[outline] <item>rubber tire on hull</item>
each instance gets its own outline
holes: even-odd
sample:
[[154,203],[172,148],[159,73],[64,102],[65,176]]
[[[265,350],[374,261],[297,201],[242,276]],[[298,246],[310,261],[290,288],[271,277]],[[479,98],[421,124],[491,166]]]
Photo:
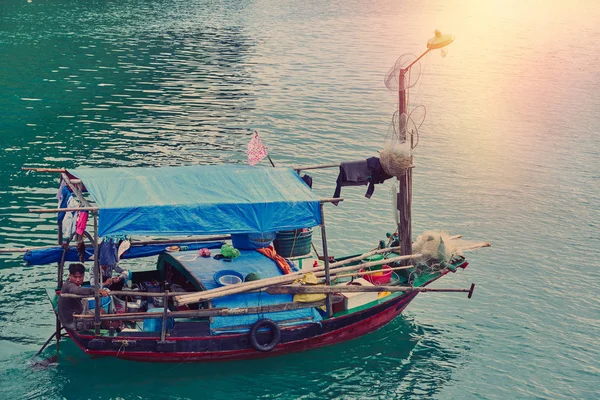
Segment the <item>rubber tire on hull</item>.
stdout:
[[[249,334],[250,336],[250,342],[253,347],[258,351],[264,352],[268,352],[274,349],[279,343],[281,339],[281,333],[277,323],[270,319],[264,318],[255,322],[252,326]],[[263,344],[259,343],[257,339],[257,333],[260,328],[268,328],[273,332],[273,337],[271,341],[267,343]]]

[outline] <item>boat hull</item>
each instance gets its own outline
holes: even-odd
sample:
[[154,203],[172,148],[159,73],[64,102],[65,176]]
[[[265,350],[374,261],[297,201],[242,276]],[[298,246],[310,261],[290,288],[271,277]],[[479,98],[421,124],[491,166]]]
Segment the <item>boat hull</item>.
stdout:
[[173,331],[164,343],[154,332],[149,336],[137,334],[113,336],[104,336],[97,338],[91,335],[84,335],[74,331],[68,332],[77,345],[88,354],[100,356],[111,356],[129,360],[153,362],[202,362],[253,359],[304,351],[336,344],[357,338],[381,328],[400,314],[416,296],[416,292],[402,295],[360,311],[315,323],[281,329],[281,341],[273,350],[266,352],[259,351],[252,347],[248,333],[215,335],[194,333]]

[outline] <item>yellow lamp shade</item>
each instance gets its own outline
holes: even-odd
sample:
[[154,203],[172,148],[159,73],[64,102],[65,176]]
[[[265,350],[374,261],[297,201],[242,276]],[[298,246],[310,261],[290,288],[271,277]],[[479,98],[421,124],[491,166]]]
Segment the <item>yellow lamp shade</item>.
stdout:
[[430,50],[439,49],[444,47],[448,45],[454,41],[454,35],[449,34],[444,36],[439,30],[435,30],[435,36],[427,41],[427,48]]

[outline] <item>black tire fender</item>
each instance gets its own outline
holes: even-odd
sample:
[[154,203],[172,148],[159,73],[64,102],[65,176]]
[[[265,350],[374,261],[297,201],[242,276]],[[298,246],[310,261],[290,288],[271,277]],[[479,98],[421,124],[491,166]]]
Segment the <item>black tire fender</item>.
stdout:
[[[268,318],[264,318],[260,319],[253,324],[250,330],[250,342],[253,347],[258,351],[264,352],[268,352],[274,349],[279,343],[281,339],[281,333],[279,328],[276,322]],[[270,342],[263,344],[259,343],[257,339],[258,330],[264,328],[270,329],[273,334],[273,338]]]

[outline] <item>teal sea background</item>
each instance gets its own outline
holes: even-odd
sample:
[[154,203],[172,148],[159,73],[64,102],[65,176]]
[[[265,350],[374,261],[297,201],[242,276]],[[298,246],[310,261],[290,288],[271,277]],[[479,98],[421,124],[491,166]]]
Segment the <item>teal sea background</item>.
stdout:
[[[245,162],[248,133],[258,130],[276,165],[320,164],[376,156],[387,136],[398,96],[384,87],[383,79],[401,53],[420,54],[436,28],[457,36],[444,57],[436,50],[422,60],[420,81],[411,89],[410,106],[416,117],[428,114],[420,129],[413,180],[413,235],[428,229],[445,230],[471,240],[491,241],[493,247],[468,254],[469,268],[435,282],[435,287],[467,287],[474,281],[477,286],[472,300],[461,294],[420,294],[400,317],[378,331],[357,340],[314,351],[254,361],[205,364],[149,364],[85,356],[72,342],[61,342],[59,363],[34,367],[29,360],[53,331],[55,320],[44,292],[56,282],[56,265],[26,267],[18,255],[0,254],[0,399],[187,399],[298,398],[596,399],[600,392],[600,49],[600,3],[592,0],[557,1],[401,0],[346,1],[198,0],[1,0],[0,5],[0,246],[12,248],[56,243],[54,217],[27,213],[27,207],[55,207],[57,175],[21,171],[22,166],[76,167],[157,166]],[[372,248],[394,228],[390,181],[377,187],[371,200],[364,199],[364,187],[342,189],[346,201],[338,207],[325,207],[330,253],[338,256]],[[311,172],[318,195],[331,198],[337,173],[334,169]],[[50,357],[56,349],[51,344],[43,354]]]

